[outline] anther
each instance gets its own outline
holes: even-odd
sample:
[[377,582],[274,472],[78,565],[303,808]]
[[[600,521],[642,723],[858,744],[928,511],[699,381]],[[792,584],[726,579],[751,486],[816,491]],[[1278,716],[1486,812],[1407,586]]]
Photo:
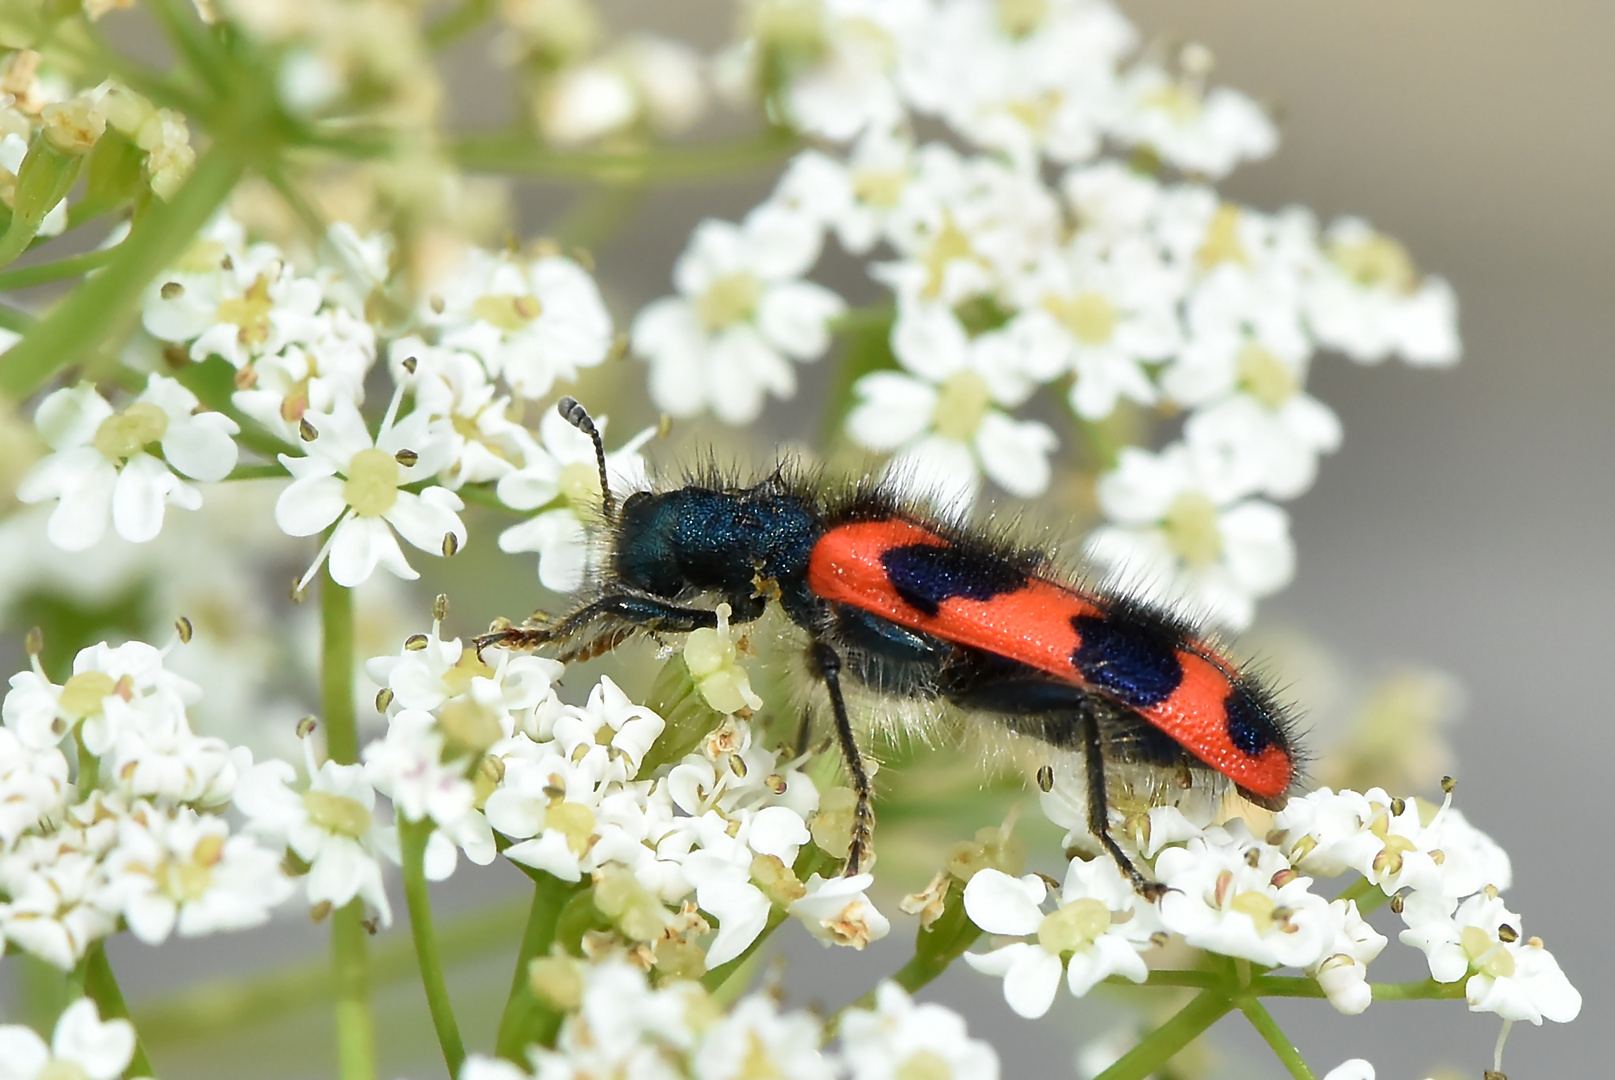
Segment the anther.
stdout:
[[394,693],[390,688],[384,687],[378,691],[375,700],[375,708],[378,713],[385,713],[393,702],[394,698]]
[[175,622],[175,629],[180,642],[183,644],[189,644],[193,635],[193,627],[191,622],[186,616],[179,616]]
[[1052,766],[1045,764],[1037,770],[1036,779],[1038,788],[1045,793],[1052,791],[1054,784],[1054,775]]
[[306,739],[318,728],[318,721],[315,716],[309,715],[299,720],[294,730],[296,735],[300,739]]
[[402,466],[406,468],[412,467],[418,462],[419,458],[418,454],[414,450],[407,449],[400,449],[394,456],[396,461]]
[[305,442],[313,442],[318,436],[318,431],[306,417],[300,418],[298,430],[300,439]]
[[417,633],[407,638],[404,644],[404,649],[408,651],[421,651],[427,647],[429,640],[426,635]]

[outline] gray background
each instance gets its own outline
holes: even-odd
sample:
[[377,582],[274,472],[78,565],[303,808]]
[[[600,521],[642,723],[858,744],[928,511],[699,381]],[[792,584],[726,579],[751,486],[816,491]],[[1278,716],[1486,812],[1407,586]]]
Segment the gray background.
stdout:
[[[1149,35],[1206,42],[1219,62],[1213,76],[1278,106],[1284,143],[1274,160],[1245,169],[1223,186],[1228,196],[1269,208],[1300,201],[1327,217],[1355,211],[1406,242],[1421,267],[1447,275],[1461,296],[1465,361],[1447,373],[1319,361],[1311,386],[1344,420],[1345,447],[1324,462],[1316,489],[1291,506],[1299,558],[1297,583],[1264,608],[1365,667],[1410,658],[1454,672],[1468,691],[1469,713],[1455,735],[1462,807],[1513,855],[1517,883],[1508,898],[1530,934],[1542,935],[1586,998],[1582,1018],[1572,1026],[1516,1027],[1505,1063],[1512,1078],[1609,1076],[1615,999],[1615,936],[1610,919],[1611,632],[1615,438],[1608,412],[1615,395],[1615,214],[1607,203],[1615,180],[1615,5],[1606,0],[1355,0],[1351,3],[1135,0],[1122,6]],[[1341,1019],[1321,1002],[1273,1009],[1320,1072],[1349,1056],[1369,1056],[1384,1078],[1422,1077],[1439,1065],[1473,1078],[1489,1063],[1496,1018],[1468,1016],[1458,1003],[1377,1005],[1363,1018]],[[739,217],[764,189],[762,180],[653,196],[598,258],[619,316],[667,289],[667,269],[699,215]],[[929,993],[961,1010],[1000,1049],[1007,1077],[1067,1075],[1074,1031],[1099,1031],[1113,1014],[1103,1002],[1062,1003],[1046,1021],[1022,1022],[1001,1005],[997,982],[958,970]],[[119,941],[112,955],[134,999],[205,973],[273,964],[323,947],[323,934],[288,930],[146,949]],[[263,1075],[254,1046],[280,1055],[294,1042],[311,1076],[328,1060],[325,1023],[274,1025],[222,1058],[223,1044],[159,1059],[172,1075]],[[798,995],[837,1005],[904,959],[905,939],[835,965],[836,982],[812,983],[816,947],[798,940],[786,978]],[[392,1017],[383,1041],[384,1074],[439,1074],[418,991],[403,989],[378,1000],[378,1013]],[[485,1042],[507,973],[503,959],[456,973],[457,1003],[472,1042]],[[1229,1020],[1216,1033],[1226,1076],[1277,1077],[1282,1072],[1241,1022]],[[615,7],[673,30],[688,17],[690,38],[710,43],[728,5],[630,3]],[[468,64],[457,92],[467,122],[494,123],[505,110],[488,68]],[[438,898],[449,910],[520,884],[512,872],[455,881]],[[532,188],[521,202],[525,230],[540,231],[560,207],[559,192]],[[786,435],[805,430],[796,413],[777,409],[767,420]],[[1417,978],[1419,966],[1380,962],[1376,979]]]

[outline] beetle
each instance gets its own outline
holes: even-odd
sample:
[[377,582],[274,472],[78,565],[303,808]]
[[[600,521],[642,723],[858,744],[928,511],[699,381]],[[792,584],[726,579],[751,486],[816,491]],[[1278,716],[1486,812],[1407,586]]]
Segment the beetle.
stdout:
[[879,696],[946,703],[1054,748],[1079,752],[1084,759],[1089,830],[1141,894],[1154,899],[1164,888],[1143,875],[1109,833],[1108,762],[1138,764],[1231,782],[1242,797],[1270,809],[1281,808],[1298,779],[1301,756],[1288,712],[1265,683],[1168,610],[1127,596],[1084,588],[1061,575],[1047,552],[988,536],[983,530],[936,513],[879,483],[862,482],[839,494],[782,466],[755,484],[739,485],[712,472],[660,490],[636,491],[619,503],[608,484],[602,438],[586,410],[573,398],[562,398],[558,411],[594,443],[601,487],[601,518],[607,543],[585,601],[561,618],[495,624],[476,647],[555,648],[561,660],[594,656],[636,636],[678,634],[717,626],[716,605],[728,603],[732,624],[754,621],[774,602],[805,633],[807,670],[824,691],[856,805],[845,873],[855,875],[870,857],[874,822],[871,783],[846,702],[849,679]]

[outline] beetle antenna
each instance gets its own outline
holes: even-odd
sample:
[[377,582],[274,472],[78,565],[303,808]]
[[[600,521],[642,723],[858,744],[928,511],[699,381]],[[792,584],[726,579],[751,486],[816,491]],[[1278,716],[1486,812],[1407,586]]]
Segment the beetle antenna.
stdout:
[[596,425],[586,409],[574,398],[567,396],[558,401],[557,410],[564,419],[591,439],[595,452],[601,488],[602,512],[607,520],[615,517],[615,504],[607,476],[606,458],[602,438]]

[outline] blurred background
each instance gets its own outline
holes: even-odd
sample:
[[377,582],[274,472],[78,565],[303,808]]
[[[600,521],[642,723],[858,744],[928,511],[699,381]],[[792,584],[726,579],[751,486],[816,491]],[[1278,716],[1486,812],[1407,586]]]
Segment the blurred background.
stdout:
[[[1345,446],[1322,464],[1318,485],[1290,507],[1298,556],[1297,582],[1264,606],[1251,645],[1284,650],[1287,639],[1312,639],[1345,664],[1335,679],[1363,683],[1409,661],[1450,673],[1467,704],[1451,732],[1460,807],[1513,855],[1516,882],[1507,899],[1556,954],[1586,1002],[1577,1023],[1515,1028],[1504,1063],[1511,1078],[1607,1075],[1615,1052],[1615,928],[1609,916],[1615,873],[1603,859],[1615,836],[1611,667],[1615,525],[1615,133],[1615,6],[1606,1],[1360,0],[1349,4],[1127,0],[1120,5],[1151,40],[1203,42],[1217,59],[1213,78],[1268,102],[1281,120],[1282,147],[1270,161],[1241,169],[1220,187],[1227,198],[1271,210],[1298,201],[1325,219],[1354,212],[1405,243],[1422,269],[1446,276],[1459,293],[1465,357],[1455,370],[1421,372],[1393,362],[1372,370],[1326,356],[1314,366],[1309,388],[1342,417]],[[1381,1005],[1351,1020],[1314,1001],[1272,1007],[1320,1073],[1353,1055],[1374,1060],[1381,1078],[1478,1075],[1489,1062],[1498,1022],[1449,1003]],[[773,183],[769,171],[719,184],[662,190],[618,210],[631,216],[593,251],[618,322],[668,288],[668,270],[700,217],[739,218]],[[1003,1006],[999,985],[960,966],[927,993],[963,1011],[1002,1055],[1006,1077],[1069,1075],[1078,1044],[1105,1033],[1125,1013],[1102,999],[1059,1000],[1050,1019],[1024,1022]],[[156,952],[119,938],[108,949],[136,1008],[207,973],[243,973],[323,951],[324,935],[284,922],[259,933],[168,945]],[[172,1076],[320,1075],[331,1041],[325,1014],[292,1010],[232,1043],[246,1058],[222,1062],[210,1042],[153,1054]],[[490,530],[473,528],[470,555],[398,603],[414,614],[439,587],[454,596],[453,633],[539,601],[528,558],[497,555]],[[907,957],[907,922],[876,948],[825,965],[806,934],[784,940],[783,984],[791,997],[838,1006]],[[406,981],[378,995],[385,1075],[440,1073],[418,988]],[[524,879],[505,867],[454,878],[436,898],[444,913],[483,912],[462,929],[515,939]],[[466,127],[495,126],[507,118],[507,99],[483,38],[470,37],[453,50],[456,107]],[[618,24],[647,25],[708,49],[724,38],[731,8],[722,2],[605,4]],[[506,957],[460,968],[453,984],[469,1043],[486,1042],[510,976]],[[1211,1038],[1219,1076],[1277,1078],[1282,1070],[1245,1025],[1228,1021]],[[822,390],[809,367],[801,397],[768,413],[755,430],[782,440],[812,436]],[[567,189],[532,185],[516,192],[523,237],[546,233],[579,197]],[[850,262],[830,258],[819,278],[855,302],[878,295]],[[1422,978],[1417,955],[1392,948],[1373,970],[1377,981]],[[1327,696],[1328,680],[1298,680],[1295,693],[1305,707],[1309,690]],[[204,991],[184,1008],[225,1007]],[[403,947],[396,927],[378,949]]]

